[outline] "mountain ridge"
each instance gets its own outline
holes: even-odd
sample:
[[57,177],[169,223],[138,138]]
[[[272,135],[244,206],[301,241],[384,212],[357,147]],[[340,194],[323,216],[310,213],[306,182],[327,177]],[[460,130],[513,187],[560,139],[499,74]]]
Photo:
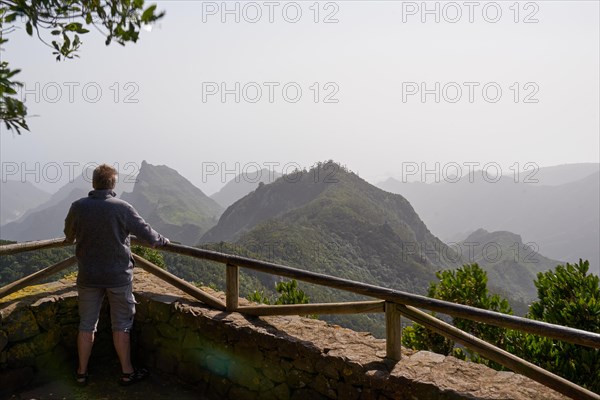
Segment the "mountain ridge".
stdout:
[[238,175],[229,181],[217,192],[210,196],[214,200],[225,209],[249,193],[255,190],[261,183],[266,184],[271,183],[278,179],[282,175],[274,171],[267,169],[262,169],[253,174],[245,172]]
[[[324,252],[317,261],[321,267],[295,264],[300,267],[325,270],[338,276],[346,274],[346,270],[333,268],[334,264],[347,267],[356,272],[356,268],[367,268],[372,275],[375,270],[379,278],[365,280],[374,283],[389,284],[390,280],[383,278],[385,269],[389,273],[399,268],[406,272],[413,271],[418,282],[410,285],[424,291],[436,269],[456,265],[437,256],[430,256],[427,251],[421,251],[423,247],[449,251],[446,245],[433,235],[420,219],[408,201],[401,196],[382,191],[335,163],[323,163],[308,171],[299,171],[291,176],[285,176],[268,185],[264,185],[236,202],[224,212],[218,223],[202,237],[201,243],[220,242],[232,242],[252,249],[280,245],[296,249],[301,253],[311,252],[322,246],[329,248],[330,254]],[[310,257],[283,252],[271,254],[277,261],[297,263]],[[335,175],[331,175],[332,168],[336,170]]]
[[455,251],[461,256],[461,264],[469,264],[476,263],[488,273],[488,280],[493,292],[501,293],[506,297],[521,301],[528,304],[537,298],[537,290],[534,283],[538,273],[553,269],[564,262],[548,258],[540,254],[535,243],[524,243],[520,235],[509,231],[499,231],[489,232],[484,229],[479,229],[457,244],[460,250]]
[[196,244],[203,233],[215,224],[222,211],[222,207],[173,169],[164,165],[152,165],[143,160],[132,192],[124,192],[121,198],[133,205],[136,209],[154,229],[173,240],[186,244]]

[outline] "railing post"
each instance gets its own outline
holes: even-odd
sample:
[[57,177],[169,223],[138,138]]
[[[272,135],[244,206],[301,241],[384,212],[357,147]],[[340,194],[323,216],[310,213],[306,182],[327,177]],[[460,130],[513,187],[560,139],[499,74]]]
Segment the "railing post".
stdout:
[[385,304],[386,326],[386,358],[397,361],[401,360],[401,315],[397,308],[396,303],[386,301]]
[[239,305],[239,267],[231,264],[226,264],[226,310],[230,312],[237,310]]
[[227,305],[220,299],[208,294],[195,286],[180,278],[157,266],[134,253],[133,256],[137,264],[146,271],[156,276],[169,284],[203,302],[210,306],[219,310],[225,310]]

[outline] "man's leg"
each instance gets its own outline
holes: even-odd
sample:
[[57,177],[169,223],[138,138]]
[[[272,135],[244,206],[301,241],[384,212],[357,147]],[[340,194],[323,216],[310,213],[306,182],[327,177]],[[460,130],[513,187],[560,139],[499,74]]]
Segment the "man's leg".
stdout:
[[131,353],[130,336],[129,332],[119,331],[113,331],[113,343],[121,364],[122,372],[128,374],[135,372],[131,361]]
[[123,287],[120,287],[107,289],[107,293],[110,305],[111,318],[113,335],[113,343],[121,364],[123,374],[129,374],[134,372],[131,359],[131,347],[130,334],[133,324],[133,320],[135,313],[135,301],[132,291],[132,283]]
[[77,373],[82,375],[87,373],[89,360],[91,353],[95,337],[95,333],[104,296],[104,289],[98,288],[91,288],[78,286],[78,306],[80,319],[79,330],[77,341],[78,355],[79,361]]
[[94,340],[94,332],[83,331],[79,331],[77,340],[77,344],[79,360],[77,374],[83,375],[87,373],[88,368],[88,364],[92,349]]

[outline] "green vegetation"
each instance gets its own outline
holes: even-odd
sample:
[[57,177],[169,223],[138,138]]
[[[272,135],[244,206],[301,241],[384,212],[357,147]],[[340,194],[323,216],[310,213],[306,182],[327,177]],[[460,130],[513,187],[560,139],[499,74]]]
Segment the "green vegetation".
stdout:
[[[456,318],[452,320],[455,326],[593,391],[600,392],[600,350],[585,347],[530,334],[523,333]],[[589,262],[580,260],[578,264],[559,265],[552,271],[538,273],[535,285],[538,290],[538,300],[532,303],[529,308],[528,318],[585,330],[591,332],[600,333],[600,292],[598,275],[588,274]],[[437,274],[440,281],[430,285],[429,296],[440,299],[490,310],[511,314],[511,310],[507,302],[496,295],[491,296],[487,290],[487,275],[477,264],[463,266],[455,271],[445,271]],[[451,354],[460,358],[481,362],[496,368],[500,366],[475,354],[455,346],[453,342],[438,335],[417,324],[403,330],[403,344],[408,347],[433,351],[447,355]]]
[[[497,295],[491,295],[488,290],[487,285],[488,280],[486,272],[480,268],[478,264],[470,264],[454,270],[440,271],[436,275],[440,282],[430,284],[428,297],[444,300],[508,314],[512,314],[512,310],[506,300],[502,299]],[[429,350],[446,355],[452,355],[461,359],[468,359],[496,367],[500,367],[488,360],[484,359],[462,347],[456,347],[454,342],[428,330],[421,325],[415,324],[404,329],[402,341],[405,346],[420,350]],[[459,318],[453,318],[451,323],[458,328],[502,348],[505,348],[506,329]]]
[[293,280],[288,282],[283,281],[277,283],[276,287],[276,291],[280,294],[274,304],[305,304],[309,303],[309,299],[302,290],[298,288],[297,281]]
[[166,270],[166,265],[162,253],[157,250],[153,249],[144,246],[136,245],[132,245],[131,248],[132,252],[161,268]]
[[271,296],[266,295],[264,290],[256,290],[245,297],[252,302],[262,304],[270,304],[272,303]]
[[[303,290],[299,289],[297,281],[294,279],[290,281],[283,281],[277,282],[275,289],[279,296],[274,299],[274,297],[265,295],[264,290],[256,290],[247,296],[247,299],[256,303],[280,305],[289,304],[308,304],[310,300]],[[302,315],[306,317],[317,319],[318,315]]]
[[[531,304],[528,317],[535,320],[577,328],[591,332],[600,333],[600,298],[599,277],[589,273],[589,262],[580,260],[577,264],[558,265],[554,271],[538,274],[535,283],[538,293],[539,300]],[[600,350],[528,334],[524,335],[516,334],[514,352],[518,355],[537,364],[543,368],[562,376],[595,392],[600,394]]]
[[274,300],[269,296],[265,295],[264,290],[256,290],[247,296],[247,299],[254,302],[265,304],[273,304],[277,305],[288,304],[309,304],[309,297],[299,288],[296,280],[292,280],[290,281],[282,281],[277,283],[275,289],[278,294],[279,292],[279,297]]
[[[92,25],[104,35],[106,46],[113,41],[123,45],[129,42],[137,42],[141,25],[151,24],[163,17],[164,13],[156,13],[156,4],[144,9],[144,0],[121,0],[106,2],[83,0],[64,1],[60,0],[40,0],[34,1],[12,0],[2,0],[0,10],[0,46],[9,41],[7,35],[15,30],[18,21],[24,21],[26,33],[30,36],[34,35],[51,48],[57,60],[75,58],[83,42],[79,36],[90,32],[84,26]],[[0,63],[0,118],[4,123],[8,131],[13,130],[20,134],[20,129],[30,130],[26,122],[27,109],[23,102],[16,97],[18,88],[23,84],[12,79],[21,70],[10,68],[4,57]],[[49,32],[50,38],[45,37]]]

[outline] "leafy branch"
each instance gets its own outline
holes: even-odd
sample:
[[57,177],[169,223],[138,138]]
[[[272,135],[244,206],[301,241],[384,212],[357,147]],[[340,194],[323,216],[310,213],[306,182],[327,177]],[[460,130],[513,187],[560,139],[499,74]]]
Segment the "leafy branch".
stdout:
[[[155,4],[144,8],[144,0],[0,0],[0,51],[3,51],[3,45],[8,42],[7,36],[17,30],[21,24],[24,24],[26,32],[31,38],[35,34],[38,39],[52,49],[52,53],[57,61],[76,58],[83,42],[79,36],[89,33],[88,27],[93,27],[105,37],[105,44],[110,45],[113,41],[123,45],[129,42],[136,43],[139,38],[140,29],[144,26],[153,24],[164,16],[165,12],[157,12]],[[9,131],[14,130],[17,134],[21,134],[21,129],[30,130],[26,122],[27,108],[16,96],[18,88],[23,84],[13,79],[20,69],[11,69],[8,62],[3,61],[0,65],[0,117]],[[44,37],[49,31],[50,39]]]

